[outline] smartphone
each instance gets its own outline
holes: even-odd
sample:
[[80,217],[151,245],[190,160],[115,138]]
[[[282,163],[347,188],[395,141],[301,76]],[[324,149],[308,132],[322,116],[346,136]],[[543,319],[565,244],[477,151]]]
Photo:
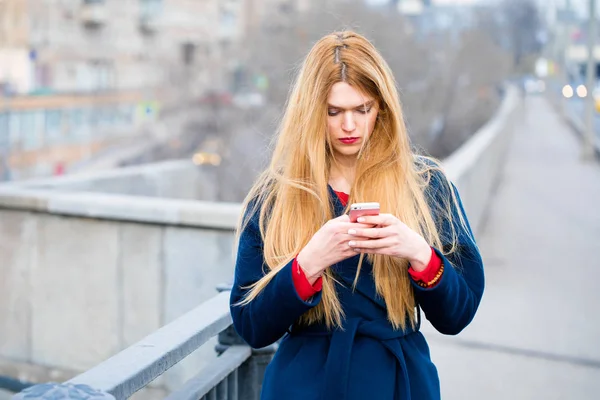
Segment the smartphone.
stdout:
[[380,209],[380,204],[376,202],[370,202],[366,203],[355,203],[351,204],[349,212],[350,222],[357,222],[357,218],[364,216],[370,216],[379,215]]

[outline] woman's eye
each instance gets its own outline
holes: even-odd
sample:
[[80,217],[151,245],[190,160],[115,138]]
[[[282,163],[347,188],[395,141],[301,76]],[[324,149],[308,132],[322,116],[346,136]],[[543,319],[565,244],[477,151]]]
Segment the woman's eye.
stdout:
[[[361,108],[355,110],[355,111],[361,114],[368,114],[371,110],[371,108],[364,108],[360,109]],[[328,115],[334,117],[332,116],[336,116],[340,114],[340,111],[338,110],[328,110]]]

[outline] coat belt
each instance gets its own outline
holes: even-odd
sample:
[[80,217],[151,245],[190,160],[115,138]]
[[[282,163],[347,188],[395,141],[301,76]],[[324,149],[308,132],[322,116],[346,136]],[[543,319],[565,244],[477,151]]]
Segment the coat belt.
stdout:
[[415,332],[419,329],[420,321],[420,315],[418,315],[418,323],[415,330],[410,329],[403,331],[394,329],[387,319],[381,319],[369,321],[361,318],[350,318],[345,320],[344,330],[337,329],[332,332],[320,325],[303,328],[289,332],[293,335],[304,335],[311,336],[332,335],[326,364],[325,375],[325,387],[322,397],[325,400],[337,399],[342,400],[347,399],[347,394],[349,379],[350,361],[352,353],[352,349],[356,336],[364,336],[378,340],[397,359],[398,367],[396,379],[395,400],[410,400],[410,384],[406,362],[399,338],[406,336]]

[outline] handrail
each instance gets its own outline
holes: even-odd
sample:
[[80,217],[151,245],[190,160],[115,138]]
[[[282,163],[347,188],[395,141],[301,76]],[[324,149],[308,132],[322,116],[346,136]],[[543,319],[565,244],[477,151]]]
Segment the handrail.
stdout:
[[73,384],[84,384],[111,394],[117,399],[127,398],[151,382],[174,365],[186,357],[220,332],[226,329],[232,322],[229,310],[229,292],[222,292],[194,309],[156,331],[140,341],[89,370],[75,377],[67,382]]
[[[179,389],[171,393],[165,400],[196,400],[201,398],[209,393],[216,387],[219,391],[219,383],[222,387],[221,392],[225,392],[223,397],[237,399],[239,394],[237,390],[238,388],[238,381],[237,370],[251,355],[252,351],[248,346],[236,345],[229,348],[211,365],[210,369],[203,370]],[[233,379],[226,381],[225,380],[230,374],[234,374]]]

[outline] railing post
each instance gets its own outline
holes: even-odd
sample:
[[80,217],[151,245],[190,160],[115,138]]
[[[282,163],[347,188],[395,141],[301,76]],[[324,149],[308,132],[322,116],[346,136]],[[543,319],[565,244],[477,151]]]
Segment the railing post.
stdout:
[[52,400],[56,399],[73,400],[79,399],[94,400],[115,400],[115,397],[108,393],[97,390],[87,385],[79,384],[70,384],[46,383],[32,386],[13,396],[10,400]]
[[[264,348],[252,350],[252,356],[243,364],[238,368],[238,389],[239,399],[244,400],[259,400],[264,376],[266,369],[277,349],[277,344],[273,344]],[[235,331],[232,325],[218,335],[218,344],[215,349],[218,354],[222,354],[228,347],[235,345],[247,345],[244,341]],[[220,292],[231,290],[231,285],[219,285],[216,289]]]

